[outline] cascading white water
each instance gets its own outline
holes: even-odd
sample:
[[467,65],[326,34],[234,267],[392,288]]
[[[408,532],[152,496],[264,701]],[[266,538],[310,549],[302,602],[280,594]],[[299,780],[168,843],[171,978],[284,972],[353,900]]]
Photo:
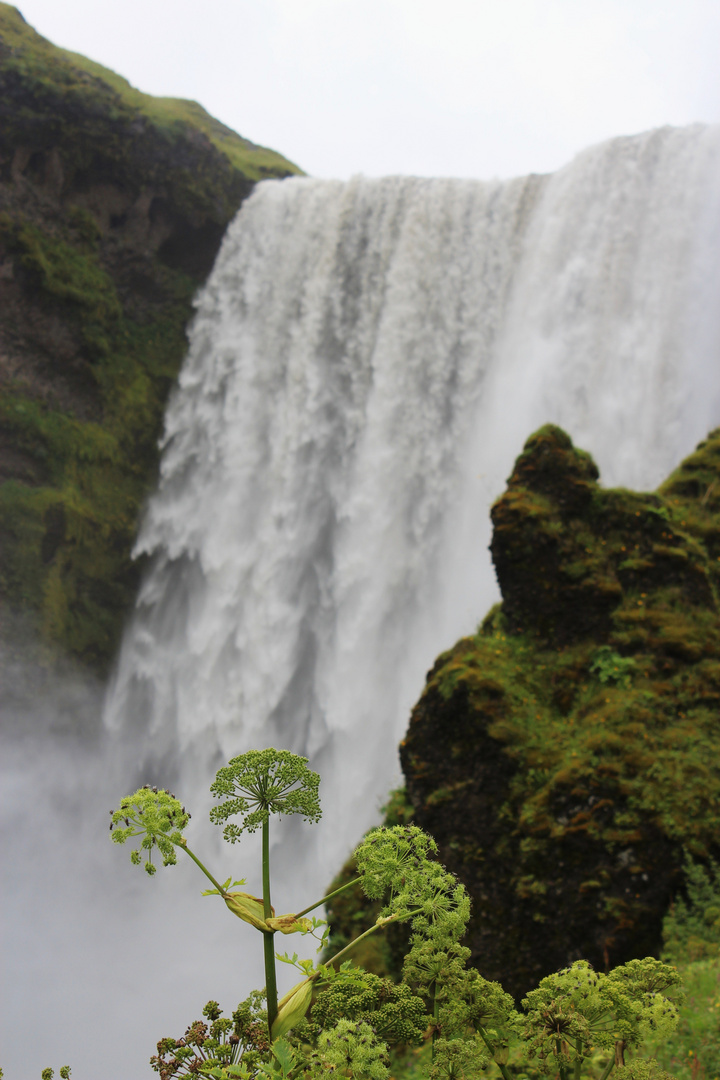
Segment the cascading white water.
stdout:
[[307,754],[322,775],[326,823],[316,834],[312,877],[327,878],[368,824],[397,775],[396,746],[436,653],[475,626],[497,593],[488,556],[488,511],[528,433],[543,422],[556,421],[597,458],[605,482],[654,487],[720,416],[719,256],[720,244],[719,131],[698,127],[662,130],[593,147],[555,175],[491,183],[403,178],[333,182],[298,179],[260,184],[230,228],[209,282],[199,298],[188,357],[167,415],[160,483],[147,511],[136,549],[153,557],[124,643],[106,714],[110,727],[144,732],[146,750],[203,762],[205,784],[213,762],[255,746],[276,745]]

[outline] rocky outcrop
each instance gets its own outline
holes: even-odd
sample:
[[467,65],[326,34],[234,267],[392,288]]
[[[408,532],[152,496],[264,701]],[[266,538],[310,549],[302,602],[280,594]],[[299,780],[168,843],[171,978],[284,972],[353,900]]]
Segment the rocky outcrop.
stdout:
[[468,886],[475,906],[468,940],[474,962],[484,975],[520,995],[549,972],[581,957],[601,968],[658,951],[662,919],[679,878],[684,848],[699,857],[717,852],[720,820],[720,431],[713,432],[655,494],[601,488],[595,464],[559,428],[547,426],[530,437],[492,514],[494,532],[491,549],[504,601],[488,614],[475,636],[462,640],[437,660],[413,714],[400,754],[415,822],[437,838],[441,859]]
[[258,178],[298,173],[295,165],[229,131],[192,102],[152,98],[133,89],[124,79],[84,58],[54,47],[28,26],[16,9],[0,2],[0,593],[7,641],[8,611],[28,614],[45,639],[102,671],[114,653],[124,614],[135,592],[138,570],[129,557],[140,507],[154,481],[163,406],[183,356],[192,295],[211,267],[226,226]]

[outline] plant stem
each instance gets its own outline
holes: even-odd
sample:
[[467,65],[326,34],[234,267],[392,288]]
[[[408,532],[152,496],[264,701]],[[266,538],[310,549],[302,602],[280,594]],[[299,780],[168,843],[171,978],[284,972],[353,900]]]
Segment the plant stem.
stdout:
[[301,917],[318,907],[322,905],[327,901],[338,895],[359,882],[362,878],[356,877],[304,909],[296,914],[297,919]]
[[615,1063],[614,1057],[611,1057],[606,1067],[601,1076],[601,1080],[606,1080],[614,1067]]
[[[393,915],[376,923],[362,934],[360,935],[327,961],[328,964],[333,964],[341,958],[352,949],[361,941],[376,931],[398,920],[400,915]],[[403,919],[411,918],[415,915],[421,913],[422,909],[419,908],[404,915]]]
[[[277,1015],[278,1007],[274,944],[274,932],[263,931],[264,959],[268,1015],[268,1026],[271,1031]],[[262,826],[262,870],[264,919],[271,917],[272,913],[270,890],[269,842],[269,814]]]
[[223,888],[186,844],[179,844],[178,846],[192,859],[205,875],[214,885],[222,897],[225,895]]
[[[484,1028],[480,1026],[478,1032],[494,1059],[495,1052],[495,1048],[490,1041]],[[497,1061],[494,1061],[503,1076],[504,1080],[512,1080],[511,1075],[504,1064]]]
[[435,1052],[438,1035],[438,1025],[440,1005],[437,989],[437,985],[436,981],[433,981],[433,1019],[434,1021],[432,1035],[431,1061],[435,1062]]
[[576,1050],[577,1056],[574,1069],[574,1080],[580,1080],[581,1076],[582,1059],[583,1049],[583,1040],[578,1038],[576,1045]]

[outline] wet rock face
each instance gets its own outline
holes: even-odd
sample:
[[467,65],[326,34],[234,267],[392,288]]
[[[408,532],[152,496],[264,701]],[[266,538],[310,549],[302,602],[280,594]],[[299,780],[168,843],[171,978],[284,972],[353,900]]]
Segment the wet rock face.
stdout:
[[0,638],[12,639],[8,624],[21,612],[43,638],[103,672],[115,651],[124,615],[134,596],[139,570],[130,557],[139,511],[154,481],[164,405],[186,349],[185,328],[192,314],[192,296],[211,268],[226,226],[260,176],[283,176],[299,171],[291,163],[224,128],[194,103],[153,99],[134,90],[122,77],[54,46],[33,31],[14,8],[0,2]]
[[600,968],[657,951],[663,916],[678,880],[684,846],[698,855],[717,851],[720,821],[720,611],[718,607],[720,552],[720,432],[713,432],[655,494],[602,489],[594,463],[558,428],[547,426],[530,437],[494,510],[492,552],[504,601],[486,617],[476,636],[462,640],[437,660],[414,712],[400,753],[415,822],[437,838],[443,862],[465,882],[474,900],[469,945],[481,973],[521,995],[548,972],[582,956]]

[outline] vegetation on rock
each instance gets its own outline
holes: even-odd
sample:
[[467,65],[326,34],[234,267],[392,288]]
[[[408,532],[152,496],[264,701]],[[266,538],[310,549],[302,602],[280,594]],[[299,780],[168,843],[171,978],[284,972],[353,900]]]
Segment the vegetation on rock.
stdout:
[[474,964],[489,978],[499,978],[518,996],[556,967],[584,957],[599,969],[659,950],[663,916],[680,881],[684,849],[703,859],[717,851],[720,820],[720,733],[716,722],[720,696],[720,431],[713,432],[655,494],[602,489],[594,463],[558,427],[546,426],[530,437],[492,514],[494,533],[491,549],[504,601],[488,614],[475,636],[462,640],[435,662],[400,751],[414,821],[437,839],[442,859],[467,887],[475,903],[468,938]]
[[287,176],[300,171],[284,158],[235,135],[193,102],[151,98],[92,61],[53,46],[28,26],[15,8],[0,2],[0,601],[6,610],[32,613],[42,637],[103,672],[115,652],[125,612],[134,597],[140,569],[129,558],[141,505],[155,482],[162,414],[186,347],[185,328],[192,314],[192,295],[210,270],[226,226],[258,178]]

